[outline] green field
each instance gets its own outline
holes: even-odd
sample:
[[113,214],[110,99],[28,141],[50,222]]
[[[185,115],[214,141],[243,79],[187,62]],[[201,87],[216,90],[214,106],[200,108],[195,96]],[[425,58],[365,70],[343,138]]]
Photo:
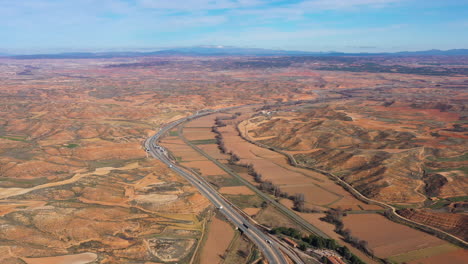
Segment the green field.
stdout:
[[25,137],[17,136],[0,136],[0,138],[9,140],[16,141],[27,142],[27,141]]
[[209,181],[220,187],[236,186],[240,186],[243,185],[239,180],[231,176],[225,175],[219,175],[217,176],[207,176],[208,181]]
[[203,145],[212,144],[216,144],[216,139],[205,139],[201,140],[193,140],[189,142],[193,144],[196,145]]
[[402,263],[424,258],[441,254],[456,250],[460,249],[459,248],[453,245],[446,243],[448,244],[443,244],[438,246],[416,250],[390,257],[389,256],[389,260],[395,263]]
[[441,157],[439,158],[429,157],[429,160],[431,160],[443,162],[450,162],[467,161],[468,159],[468,153],[464,153],[464,154],[459,156],[453,157]]
[[247,208],[257,208],[261,207],[263,201],[259,196],[255,195],[226,195],[228,194],[224,195],[227,199],[242,209]]
[[78,144],[72,143],[70,144],[64,145],[64,147],[69,148],[75,148],[79,146]]

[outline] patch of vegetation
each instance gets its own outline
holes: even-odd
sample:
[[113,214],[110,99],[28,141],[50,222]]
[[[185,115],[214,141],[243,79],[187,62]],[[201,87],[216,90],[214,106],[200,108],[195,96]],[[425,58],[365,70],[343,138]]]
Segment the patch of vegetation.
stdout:
[[412,208],[416,208],[419,206],[415,204],[391,204],[391,206],[395,207],[397,209],[403,209]]
[[178,136],[178,134],[179,136],[178,131],[169,131],[169,136]]
[[90,241],[83,242],[78,245],[74,245],[68,249],[72,252],[81,252],[82,250],[86,250],[104,248],[105,246],[105,245],[99,241],[94,240],[90,240]]
[[468,196],[459,196],[457,197],[452,197],[446,199],[452,202],[461,202],[468,201]]
[[246,263],[253,252],[254,245],[244,236],[240,236],[237,231],[236,235],[228,249],[221,257],[224,261],[221,263],[229,264],[233,264]]
[[14,136],[0,136],[0,138],[14,141],[27,142],[28,142],[24,137]]
[[201,140],[193,140],[189,142],[193,144],[196,145],[200,145],[215,144],[217,143],[216,139],[205,139]]
[[428,208],[435,209],[440,209],[445,207],[451,203],[446,200],[439,200],[433,204],[429,206],[428,207]]
[[[257,263],[257,261],[261,256],[261,255],[257,248],[253,248],[253,252],[251,253],[247,262],[248,263]],[[241,254],[241,252],[238,253]]]
[[119,91],[114,88],[116,87],[107,86],[105,87],[100,87],[96,88],[96,90],[88,92],[88,95],[99,99],[107,99],[117,97],[119,97]]
[[64,145],[64,147],[72,149],[73,148],[75,148],[79,146],[80,145],[73,143],[69,143],[71,144]]
[[263,201],[259,196],[255,195],[225,195],[226,198],[237,206],[241,208],[241,209],[248,208],[260,208],[262,204]]
[[463,167],[453,168],[446,168],[432,169],[428,168],[427,171],[427,172],[434,173],[440,172],[455,171],[462,171],[465,175],[468,174],[468,166],[461,166]]
[[308,233],[308,231],[304,229],[300,226],[294,221],[290,218],[286,216],[275,207],[270,205],[265,200],[262,204],[262,209],[255,215],[255,220],[263,225],[271,228],[276,227],[291,227],[300,230],[301,232]]
[[453,162],[468,161],[468,153],[464,153],[464,154],[459,156],[453,157],[441,157],[435,158],[437,157],[432,157],[432,156],[427,159],[432,161],[447,162]]
[[55,207],[66,208],[89,208],[89,205],[83,203],[76,198],[71,198],[73,199],[63,200],[56,200],[48,202],[47,205],[50,205]]
[[447,243],[448,244],[443,244],[438,246],[420,249],[418,250],[414,250],[409,252],[394,256],[390,257],[389,260],[396,263],[404,263],[419,259],[426,258],[430,256],[438,255],[458,249],[458,248],[452,245]]
[[219,187],[239,186],[242,185],[238,179],[231,176],[209,176],[207,177],[209,182]]
[[401,124],[401,122],[395,119],[385,118],[377,118],[378,121],[380,121],[388,123]]
[[228,167],[233,171],[236,173],[248,173],[248,168],[247,168],[244,166],[232,164],[224,164]]
[[299,230],[292,228],[279,227],[277,228],[273,228],[270,232],[276,235],[281,234],[293,238],[299,242],[299,249],[303,250],[303,251],[310,247],[315,248],[322,249],[324,248],[336,251],[349,263],[354,264],[364,264],[364,262],[356,256],[350,252],[346,246],[342,246],[338,245],[336,241],[332,239],[323,238],[315,235],[303,236],[302,235]]
[[88,166],[90,169],[94,169],[104,167],[121,167],[125,165],[128,161],[126,160],[122,160],[114,159],[112,160],[96,160],[90,161],[88,162]]
[[26,179],[10,178],[0,177],[0,187],[7,188],[15,187],[20,188],[29,188],[47,183],[50,181],[45,177],[36,178],[30,179]]

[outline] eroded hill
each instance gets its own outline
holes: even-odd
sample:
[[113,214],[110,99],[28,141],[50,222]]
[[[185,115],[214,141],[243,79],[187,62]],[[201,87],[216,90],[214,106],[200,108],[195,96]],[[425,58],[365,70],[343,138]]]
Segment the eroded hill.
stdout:
[[454,104],[452,108],[459,111],[443,111],[433,108],[427,108],[404,103],[395,103],[386,106],[378,101],[370,101],[346,100],[348,101],[332,104],[323,104],[286,111],[266,112],[249,120],[255,125],[251,127],[250,133],[260,142],[281,149],[289,151],[299,163],[312,167],[335,173],[344,179],[366,196],[391,203],[422,203],[429,197],[446,197],[464,196],[468,187],[466,176],[466,133],[462,124],[465,114],[464,105]]

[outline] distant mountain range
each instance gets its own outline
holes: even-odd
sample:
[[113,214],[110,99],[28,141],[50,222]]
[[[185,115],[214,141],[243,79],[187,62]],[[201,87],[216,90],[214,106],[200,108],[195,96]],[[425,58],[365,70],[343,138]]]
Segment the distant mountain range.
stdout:
[[159,56],[441,56],[453,56],[468,55],[468,49],[435,50],[437,49],[422,51],[408,51],[389,53],[360,53],[328,52],[312,52],[300,51],[278,50],[254,48],[244,48],[225,46],[197,46],[193,47],[188,47],[168,49],[148,52],[96,52],[98,53],[82,52],[47,54],[13,55],[0,54],[1,57],[5,57],[17,59],[78,59],[101,58],[134,57]]

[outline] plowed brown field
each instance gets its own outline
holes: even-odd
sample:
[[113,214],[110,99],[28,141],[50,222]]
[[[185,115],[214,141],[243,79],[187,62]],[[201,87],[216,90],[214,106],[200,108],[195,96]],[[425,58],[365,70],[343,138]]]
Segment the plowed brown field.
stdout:
[[226,250],[227,250],[230,243],[234,236],[234,231],[230,225],[224,221],[221,220],[216,217],[213,217],[209,225],[208,230],[208,236],[204,246],[201,252],[201,256],[200,257],[201,263],[219,263],[223,260],[221,257]]
[[425,233],[400,224],[395,223],[378,214],[350,214],[343,219],[345,227],[350,229],[353,236],[355,236],[368,242],[371,249],[373,249],[376,255],[384,258],[400,254],[419,249],[441,245],[446,243],[446,242]]

